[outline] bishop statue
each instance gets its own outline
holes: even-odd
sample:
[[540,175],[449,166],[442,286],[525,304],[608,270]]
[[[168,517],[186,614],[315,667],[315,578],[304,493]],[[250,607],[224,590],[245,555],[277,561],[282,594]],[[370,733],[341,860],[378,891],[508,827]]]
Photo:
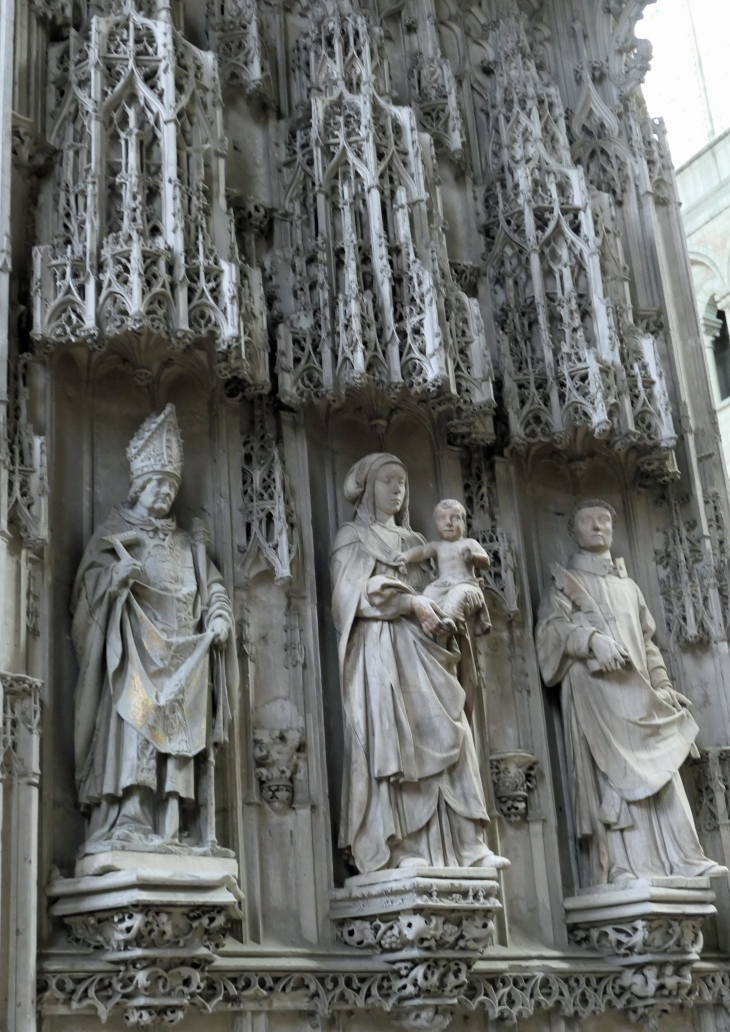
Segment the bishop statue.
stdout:
[[206,554],[204,533],[192,535],[178,528],[170,510],[181,484],[184,450],[173,404],[144,422],[127,448],[131,481],[127,503],[116,506],[90,539],[78,571],[72,597],[73,639],[80,666],[75,698],[75,746],[77,791],[82,809],[89,814],[89,834],[81,853],[118,849],[171,852],[210,852],[216,850],[213,764],[216,745],[226,740],[231,710],[239,685],[231,603],[220,574]]

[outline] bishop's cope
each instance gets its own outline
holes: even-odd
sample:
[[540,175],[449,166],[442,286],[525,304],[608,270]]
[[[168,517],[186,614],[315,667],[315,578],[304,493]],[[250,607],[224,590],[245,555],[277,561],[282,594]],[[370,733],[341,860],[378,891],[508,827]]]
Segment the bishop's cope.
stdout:
[[569,529],[579,548],[565,567],[552,565],[553,584],[542,601],[536,631],[537,654],[543,678],[548,686],[560,684],[569,782],[579,853],[581,886],[609,884],[627,886],[637,879],[667,876],[718,877],[728,872],[703,854],[679,770],[694,747],[698,726],[688,709],[689,701],[673,689],[661,652],[654,640],[655,623],[638,586],[628,575],[623,559],[611,557],[615,510],[602,500],[588,499],[576,505],[569,517]]
[[127,449],[131,478],[128,502],[115,507],[90,540],[78,570],[72,598],[73,638],[80,668],[75,697],[75,753],[77,790],[81,806],[89,815],[89,833],[81,854],[114,849],[173,852],[216,852],[212,760],[216,746],[226,740],[232,705],[238,692],[238,675],[232,607],[220,573],[206,555],[204,538],[179,529],[170,511],[180,485],[183,467],[182,441],[173,404],[162,412],[145,420]]

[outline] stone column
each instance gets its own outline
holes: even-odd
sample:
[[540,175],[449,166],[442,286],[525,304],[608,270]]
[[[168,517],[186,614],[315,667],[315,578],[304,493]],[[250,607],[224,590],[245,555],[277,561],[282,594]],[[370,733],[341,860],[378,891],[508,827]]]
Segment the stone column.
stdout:
[[9,842],[4,843],[9,864],[9,915],[8,984],[7,1032],[31,1032],[36,1026],[36,1001],[35,978],[37,940],[38,824],[41,714],[40,705],[41,682],[24,675],[0,672],[0,684],[2,692],[2,736],[0,740],[0,788],[5,781],[11,785]]

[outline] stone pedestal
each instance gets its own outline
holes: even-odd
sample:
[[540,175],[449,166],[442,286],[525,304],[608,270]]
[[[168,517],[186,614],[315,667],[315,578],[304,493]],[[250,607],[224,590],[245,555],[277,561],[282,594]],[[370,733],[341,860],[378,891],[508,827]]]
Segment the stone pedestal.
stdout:
[[120,980],[135,987],[125,1001],[125,1023],[132,1025],[176,1022],[184,1016],[218,950],[223,946],[232,920],[242,917],[240,906],[243,897],[237,882],[238,866],[234,859],[131,852],[119,850],[87,856],[77,862],[74,878],[54,880],[46,892],[54,900],[49,912],[65,922],[71,942],[99,953],[100,959],[118,966]]
[[619,982],[640,1003],[633,1005],[646,1013],[647,1020],[653,1020],[657,1011],[668,1009],[674,1000],[692,985],[692,966],[698,961],[703,943],[702,925],[705,919],[716,914],[715,897],[708,878],[656,877],[651,879],[640,879],[626,887],[605,886],[588,888],[564,900],[569,936],[573,943],[600,952],[606,960],[623,969]]
[[[465,986],[473,963],[493,941],[495,914],[501,909],[497,867],[475,868],[432,868],[424,866],[376,872],[349,878],[343,888],[334,890],[331,895],[330,917],[342,942],[353,947],[378,953],[393,967],[395,978],[408,985],[411,1000],[393,1015],[404,1026],[424,1032],[437,1032],[449,1023],[453,1002]],[[508,866],[508,861],[495,856],[495,865]]]

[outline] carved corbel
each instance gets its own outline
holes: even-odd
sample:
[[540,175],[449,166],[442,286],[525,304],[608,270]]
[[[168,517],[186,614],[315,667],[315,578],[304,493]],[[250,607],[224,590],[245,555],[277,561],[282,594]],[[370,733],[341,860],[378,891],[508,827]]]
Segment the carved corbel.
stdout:
[[262,798],[275,812],[283,813],[291,808],[294,800],[294,780],[299,770],[305,752],[305,736],[302,728],[289,728],[285,729],[253,729],[255,775],[259,783]]
[[533,754],[519,750],[493,753],[490,758],[490,767],[495,800],[500,813],[510,823],[516,823],[527,818],[528,795],[536,788],[538,760]]

